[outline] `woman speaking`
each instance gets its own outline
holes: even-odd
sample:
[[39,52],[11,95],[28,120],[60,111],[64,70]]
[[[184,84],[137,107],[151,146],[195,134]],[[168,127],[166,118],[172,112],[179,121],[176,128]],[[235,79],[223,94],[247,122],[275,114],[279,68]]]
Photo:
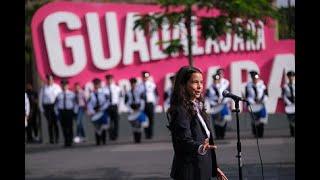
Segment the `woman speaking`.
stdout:
[[196,68],[188,66],[184,66],[177,72],[172,97],[171,95],[170,106],[167,113],[169,123],[168,127],[171,131],[174,154],[170,176],[176,180],[210,180],[213,176],[220,180],[227,180],[227,178],[217,165],[215,152],[216,146],[214,145],[210,122],[204,107],[204,99],[202,95],[203,87],[203,81],[202,72]]

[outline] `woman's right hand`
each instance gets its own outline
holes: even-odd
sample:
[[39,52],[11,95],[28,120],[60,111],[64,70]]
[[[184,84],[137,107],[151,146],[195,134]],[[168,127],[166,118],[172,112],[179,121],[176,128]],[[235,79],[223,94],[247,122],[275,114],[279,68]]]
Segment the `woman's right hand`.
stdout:
[[218,147],[215,145],[211,145],[209,144],[209,140],[210,139],[206,138],[202,145],[203,145],[203,149],[206,150],[212,149],[216,149]]

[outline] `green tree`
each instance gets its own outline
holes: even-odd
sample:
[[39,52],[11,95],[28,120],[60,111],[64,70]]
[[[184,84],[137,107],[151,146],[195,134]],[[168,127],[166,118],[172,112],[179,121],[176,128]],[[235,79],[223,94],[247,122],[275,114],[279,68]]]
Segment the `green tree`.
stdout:
[[31,37],[31,21],[33,16],[37,9],[38,9],[43,5],[46,3],[50,2],[50,0],[40,0],[36,1],[29,0],[25,2],[25,61],[29,64],[33,56],[32,42]]
[[[278,13],[276,7],[272,5],[272,0],[196,0],[157,0],[157,2],[161,7],[162,11],[149,14],[139,14],[135,24],[134,29],[140,28],[147,35],[156,31],[165,23],[171,27],[177,26],[181,23],[183,23],[187,31],[187,37],[188,57],[189,65],[193,67],[192,41],[191,28],[196,24],[200,29],[202,38],[206,39],[210,37],[213,41],[218,37],[228,32],[233,32],[245,39],[256,39],[256,34],[250,29],[246,28],[249,21],[257,22],[257,20],[261,20],[267,22],[268,18],[278,18]],[[173,39],[168,41],[161,41],[158,43],[163,44],[167,43],[166,47],[163,51],[167,54],[171,54],[177,52],[182,51],[182,44],[180,39]],[[204,16],[197,16],[198,21],[195,21],[192,17],[196,16],[196,11],[199,10],[205,10],[208,12],[213,9],[218,9],[220,13],[215,16],[210,15]],[[239,17],[243,21],[236,21]]]
[[25,3],[25,81],[28,82],[33,82],[34,73],[34,69],[33,67],[35,62],[32,60],[34,57],[33,49],[32,45],[31,28],[31,21],[34,14],[40,7],[46,3],[51,2],[48,0],[26,0]]
[[279,39],[294,39],[295,37],[295,7],[281,7],[283,8],[279,8],[279,11],[280,17],[278,22],[279,26]]

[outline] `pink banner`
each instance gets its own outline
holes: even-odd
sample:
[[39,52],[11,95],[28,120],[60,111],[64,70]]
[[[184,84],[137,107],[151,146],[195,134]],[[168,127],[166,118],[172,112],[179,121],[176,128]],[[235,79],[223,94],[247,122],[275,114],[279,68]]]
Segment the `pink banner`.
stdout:
[[[34,15],[32,21],[32,36],[37,68],[40,78],[44,79],[47,73],[54,73],[56,82],[63,78],[68,78],[71,83],[78,82],[84,84],[96,77],[103,78],[108,73],[114,74],[116,81],[140,76],[141,71],[148,70],[156,83],[161,97],[159,103],[163,102],[162,96],[165,87],[166,75],[177,71],[181,66],[188,65],[187,55],[182,53],[177,56],[168,56],[159,51],[164,48],[155,42],[169,38],[185,39],[185,33],[176,29],[168,29],[164,26],[153,37],[145,37],[142,31],[132,31],[135,13],[148,13],[160,11],[159,6],[152,5],[103,3],[54,2],[44,5]],[[283,108],[279,99],[285,71],[294,69],[295,40],[276,40],[275,29],[271,26],[260,23],[261,27],[253,25],[249,28],[255,28],[258,35],[257,42],[245,41],[234,34],[228,34],[216,41],[202,40],[196,26],[193,27],[194,43],[193,49],[195,66],[203,70],[205,79],[210,84],[212,80],[209,76],[213,71],[209,68],[221,67],[226,69],[226,77],[231,83],[231,90],[236,94],[240,95],[243,91],[243,84],[248,78],[242,74],[252,69],[257,69],[268,88],[270,94],[269,112],[282,112]],[[200,16],[206,13],[199,11]],[[212,11],[208,14],[217,13]]]

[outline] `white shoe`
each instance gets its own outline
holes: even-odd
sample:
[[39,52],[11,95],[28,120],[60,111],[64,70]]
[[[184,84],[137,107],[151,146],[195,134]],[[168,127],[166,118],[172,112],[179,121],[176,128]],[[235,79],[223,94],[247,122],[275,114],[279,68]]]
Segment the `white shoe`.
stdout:
[[76,143],[80,143],[81,140],[80,137],[76,136],[74,139],[75,144]]

